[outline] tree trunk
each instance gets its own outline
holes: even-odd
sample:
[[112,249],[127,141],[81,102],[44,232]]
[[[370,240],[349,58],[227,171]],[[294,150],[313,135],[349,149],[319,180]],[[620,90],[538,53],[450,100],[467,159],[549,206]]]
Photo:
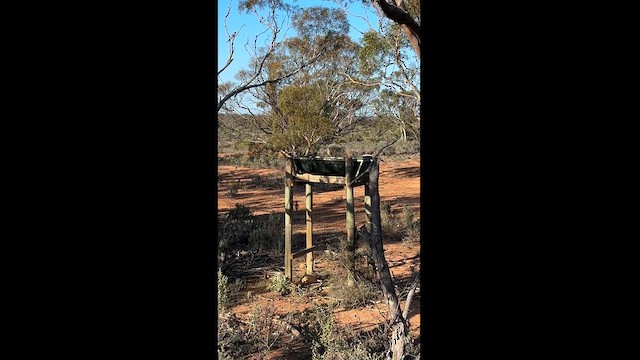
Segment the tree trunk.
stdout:
[[405,35],[415,52],[418,57],[419,60],[421,60],[421,42],[419,37],[414,33],[413,33],[407,25],[402,24],[401,26],[400,24],[401,29]]
[[390,3],[385,0],[374,0],[378,5],[386,17],[400,25],[401,29],[407,38],[420,60],[421,58],[421,40],[420,35],[421,31],[421,27],[401,6],[401,1],[396,0]]
[[371,257],[373,258],[390,313],[391,328],[392,330],[390,354],[389,358],[393,360],[401,360],[404,355],[408,332],[406,321],[402,315],[399,300],[395,291],[394,284],[388,265],[384,255],[383,242],[381,227],[380,202],[378,185],[379,169],[379,159],[375,158],[370,166],[369,179],[369,194],[371,197],[371,233],[368,233],[365,225],[361,229],[361,234],[368,246]]

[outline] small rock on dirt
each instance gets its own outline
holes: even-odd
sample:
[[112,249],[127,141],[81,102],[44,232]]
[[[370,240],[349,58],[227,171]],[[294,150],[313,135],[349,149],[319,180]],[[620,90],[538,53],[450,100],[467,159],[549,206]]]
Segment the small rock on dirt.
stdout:
[[317,280],[315,276],[311,274],[308,274],[304,276],[303,277],[301,280],[301,284],[306,285],[313,283],[315,283]]

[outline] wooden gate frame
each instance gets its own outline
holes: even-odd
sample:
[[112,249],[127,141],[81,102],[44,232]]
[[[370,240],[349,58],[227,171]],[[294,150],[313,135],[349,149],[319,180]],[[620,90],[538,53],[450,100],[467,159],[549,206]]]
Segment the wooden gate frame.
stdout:
[[[317,250],[317,246],[313,245],[313,198],[312,183],[344,184],[346,195],[346,222],[347,242],[355,247],[355,232],[354,187],[365,186],[364,195],[366,226],[370,232],[371,214],[371,200],[368,183],[369,177],[365,175],[367,171],[360,171],[365,160],[373,161],[373,157],[368,155],[357,157],[345,157],[345,176],[325,175],[319,175],[307,173],[295,173],[294,168],[294,158],[289,158],[285,166],[285,197],[284,201],[285,211],[285,276],[292,281],[293,271],[293,260],[306,254],[306,274],[313,274],[313,251]],[[293,206],[293,187],[297,184],[305,184],[306,248],[292,254],[292,228]],[[352,174],[352,166],[354,162],[360,164],[355,174]],[[324,160],[320,158],[315,160]]]

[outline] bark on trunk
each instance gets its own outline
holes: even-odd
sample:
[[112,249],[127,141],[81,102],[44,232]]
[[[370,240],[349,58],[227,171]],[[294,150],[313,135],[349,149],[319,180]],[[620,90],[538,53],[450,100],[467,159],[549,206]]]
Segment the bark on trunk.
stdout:
[[419,37],[414,33],[411,30],[408,26],[404,24],[400,26],[402,30],[415,52],[418,57],[419,60],[421,60],[421,41]]
[[382,288],[390,313],[390,323],[392,331],[390,353],[388,357],[393,360],[401,360],[404,355],[408,332],[406,321],[402,315],[399,300],[394,288],[394,283],[390,273],[389,267],[384,255],[382,231],[381,230],[380,199],[378,186],[379,168],[379,159],[375,158],[370,167],[369,180],[369,193],[371,197],[371,231],[370,235],[364,225],[361,229],[361,234],[368,246],[370,254],[374,261],[381,284]]
[[374,0],[378,5],[386,17],[400,25],[401,28],[420,60],[421,57],[421,27],[399,4],[401,3],[397,1],[390,3],[385,0]]

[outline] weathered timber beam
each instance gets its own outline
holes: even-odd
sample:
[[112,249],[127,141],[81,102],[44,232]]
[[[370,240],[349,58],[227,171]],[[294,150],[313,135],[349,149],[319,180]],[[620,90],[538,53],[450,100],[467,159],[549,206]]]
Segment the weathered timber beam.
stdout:
[[284,183],[285,182],[284,206],[285,208],[285,247],[284,251],[285,255],[284,263],[285,277],[292,279],[292,264],[290,256],[292,249],[292,227],[293,205],[293,186],[292,179],[293,163],[290,158],[286,163]]
[[296,258],[307,254],[318,249],[318,247],[319,246],[315,245],[311,247],[310,247],[289,255],[290,259],[292,260]]
[[293,176],[295,180],[312,183],[318,183],[341,184],[345,184],[345,177],[341,176],[327,176],[323,175],[303,174],[294,174]]
[[[306,248],[313,248],[313,218],[312,213],[313,209],[313,198],[312,185],[309,183],[305,183],[305,193],[306,233]],[[313,274],[313,253],[311,252],[307,254],[306,263],[306,274]]]

